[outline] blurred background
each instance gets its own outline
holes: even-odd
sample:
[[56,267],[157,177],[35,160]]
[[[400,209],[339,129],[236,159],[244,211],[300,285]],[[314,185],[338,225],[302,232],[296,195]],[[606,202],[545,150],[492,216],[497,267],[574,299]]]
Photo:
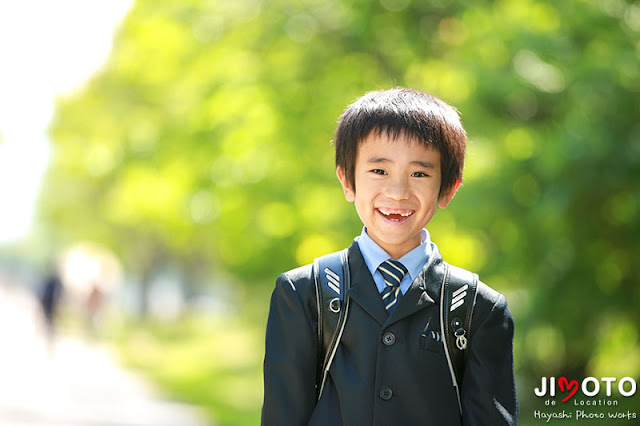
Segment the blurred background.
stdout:
[[[338,116],[349,103],[368,90],[407,86],[428,91],[458,107],[470,138],[464,184],[451,205],[438,213],[428,228],[447,261],[478,272],[484,282],[506,295],[516,323],[515,357],[522,425],[537,424],[532,411],[544,407],[532,392],[542,376],[640,378],[640,225],[640,2],[627,0],[502,1],[386,0],[123,0],[106,2],[3,2],[0,10],[0,314],[6,315],[2,345],[4,356],[14,350],[11,367],[34,375],[34,358],[24,351],[40,351],[58,362],[74,348],[109,359],[146,379],[163,398],[196,407],[206,424],[258,425],[262,396],[263,339],[270,294],[277,274],[349,245],[362,228],[352,205],[344,201],[335,176],[331,141]],[[0,419],[13,391],[0,381]],[[620,401],[638,409],[637,397]]]

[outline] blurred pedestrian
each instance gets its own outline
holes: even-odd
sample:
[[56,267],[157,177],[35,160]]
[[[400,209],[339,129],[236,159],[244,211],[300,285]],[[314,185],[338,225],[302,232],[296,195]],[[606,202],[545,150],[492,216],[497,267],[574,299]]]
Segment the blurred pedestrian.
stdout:
[[55,334],[55,329],[56,317],[63,289],[63,285],[59,275],[54,267],[53,267],[43,282],[40,290],[39,299],[42,310],[45,326],[45,331],[47,339],[51,341]]
[[102,309],[104,302],[104,294],[98,282],[93,282],[86,300],[86,305],[87,325],[89,333],[92,337],[97,337],[99,329],[99,326]]

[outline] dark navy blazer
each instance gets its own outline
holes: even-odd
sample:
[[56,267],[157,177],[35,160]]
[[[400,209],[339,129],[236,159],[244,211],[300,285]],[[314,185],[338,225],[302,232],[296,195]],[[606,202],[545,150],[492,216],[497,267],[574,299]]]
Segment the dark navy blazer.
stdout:
[[[351,303],[345,329],[331,368],[329,378],[319,401],[315,397],[317,345],[317,312],[315,290],[310,264],[279,275],[272,297],[267,327],[264,366],[264,402],[262,412],[262,426],[310,425],[315,426],[355,426],[370,425],[389,426],[434,425],[438,426],[475,425],[495,426],[516,424],[518,409],[513,372],[513,321],[504,297],[480,282],[470,330],[465,373],[461,387],[463,414],[461,418],[442,343],[436,338],[440,332],[439,309],[440,288],[444,271],[442,257],[436,248],[421,273],[414,281],[391,315],[387,314],[378,291],[355,241],[349,249],[349,263],[352,285],[350,292]],[[393,333],[394,339],[381,339],[387,333]]]

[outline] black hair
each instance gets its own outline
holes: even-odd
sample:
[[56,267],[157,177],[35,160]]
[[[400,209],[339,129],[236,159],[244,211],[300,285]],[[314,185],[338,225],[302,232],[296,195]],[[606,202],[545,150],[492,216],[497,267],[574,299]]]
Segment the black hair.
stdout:
[[456,182],[462,180],[467,137],[457,110],[443,101],[428,93],[406,88],[396,88],[387,90],[368,92],[347,107],[339,119],[334,140],[336,155],[336,166],[341,168],[355,192],[355,163],[359,146],[373,131],[379,134],[385,133],[394,140],[401,136],[413,138],[438,151],[441,157],[441,183],[439,195],[454,186]]

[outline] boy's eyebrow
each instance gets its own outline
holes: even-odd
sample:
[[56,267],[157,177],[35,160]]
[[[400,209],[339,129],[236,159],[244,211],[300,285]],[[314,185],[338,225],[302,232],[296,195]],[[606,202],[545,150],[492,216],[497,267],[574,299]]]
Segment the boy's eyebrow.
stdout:
[[[434,163],[430,161],[425,161],[415,160],[410,162],[412,163],[410,164],[414,164],[422,167],[428,169],[436,169],[436,167]],[[368,159],[368,163],[386,163],[391,162],[391,160],[383,157],[372,157]]]
[[412,161],[411,164],[416,164],[424,168],[431,169],[436,169],[436,168],[435,164],[429,161],[423,161],[415,160],[417,161]]

